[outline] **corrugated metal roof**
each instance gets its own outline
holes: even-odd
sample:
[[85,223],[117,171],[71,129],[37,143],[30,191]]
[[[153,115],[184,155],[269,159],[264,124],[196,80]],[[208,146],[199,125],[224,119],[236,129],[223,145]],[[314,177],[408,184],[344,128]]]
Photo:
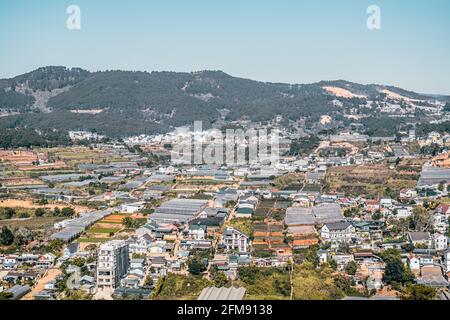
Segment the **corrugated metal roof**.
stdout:
[[303,208],[291,207],[286,210],[285,222],[288,226],[293,225],[305,225],[320,224],[336,222],[343,220],[343,216],[341,212],[340,206],[337,204],[322,204],[317,206],[309,208]]
[[246,290],[245,288],[233,288],[235,287],[227,288],[223,287],[219,288],[213,287],[209,287],[203,289],[199,297],[198,296],[198,300],[243,300]]

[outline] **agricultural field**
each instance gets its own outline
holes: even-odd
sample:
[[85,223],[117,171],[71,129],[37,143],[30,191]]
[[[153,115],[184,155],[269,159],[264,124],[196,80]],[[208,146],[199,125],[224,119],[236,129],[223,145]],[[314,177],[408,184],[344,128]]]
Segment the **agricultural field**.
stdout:
[[275,202],[276,201],[272,201],[264,200],[259,202],[254,215],[257,218],[264,218],[268,217],[273,209]]
[[233,219],[226,222],[225,221],[224,227],[228,227],[229,226],[234,228],[242,232],[247,235],[251,238],[253,237],[254,227],[253,220],[249,218],[236,218],[238,219]]
[[131,232],[123,223],[124,218],[130,217],[135,223],[141,224],[148,219],[146,219],[140,215],[136,215],[122,214],[118,213],[118,214],[109,215],[102,219],[86,230],[85,234],[77,240],[80,243],[100,243],[108,241],[117,237],[122,233]]
[[47,229],[52,228],[54,223],[61,221],[65,219],[64,217],[34,217],[25,219],[3,220],[0,220],[0,227],[7,226],[13,229],[20,228],[20,227],[27,228],[34,231],[43,230]]
[[401,188],[415,188],[419,177],[421,169],[425,160],[419,159],[406,159],[401,161],[395,168],[390,168],[389,164],[385,163],[361,166],[339,167],[332,167],[327,171],[325,187],[326,192],[338,192],[350,194],[365,194],[369,196],[380,196],[387,195],[386,192],[391,192],[398,193]]
[[305,183],[305,173],[290,173],[279,177],[275,179],[275,187],[280,190],[298,190],[302,189]]

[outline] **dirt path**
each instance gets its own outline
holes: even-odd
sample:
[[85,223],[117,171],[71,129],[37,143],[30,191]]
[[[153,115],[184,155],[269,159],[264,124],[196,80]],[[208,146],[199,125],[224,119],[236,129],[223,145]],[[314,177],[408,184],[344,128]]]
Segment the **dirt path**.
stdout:
[[4,200],[0,201],[0,207],[20,208],[27,209],[34,209],[41,208],[48,209],[52,210],[57,207],[61,209],[65,207],[70,207],[74,209],[77,213],[88,211],[91,211],[91,209],[82,206],[74,205],[67,203],[57,204],[53,204],[41,205],[33,203],[31,200],[5,199],[7,200]]
[[33,299],[33,295],[43,290],[44,290],[45,284],[52,280],[56,279],[61,273],[62,272],[58,269],[49,269],[41,279],[39,279],[37,285],[32,288],[31,292],[30,292],[23,297],[22,300],[31,300]]

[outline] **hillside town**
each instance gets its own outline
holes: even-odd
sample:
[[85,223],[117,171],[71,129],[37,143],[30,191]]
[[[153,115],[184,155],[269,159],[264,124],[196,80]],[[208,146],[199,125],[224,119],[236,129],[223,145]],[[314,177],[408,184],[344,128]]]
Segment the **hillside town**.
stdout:
[[[179,138],[194,135],[187,128],[162,135],[137,137],[103,142],[101,137],[88,132],[72,132],[73,146],[0,150],[0,298],[13,300],[150,299],[232,300],[277,299],[308,299],[449,300],[450,252],[448,241],[450,234],[450,200],[448,189],[450,178],[450,135],[434,132],[419,136],[413,128],[389,137],[370,137],[360,133],[360,127],[356,124],[332,134],[311,135],[298,128],[288,129],[278,124],[282,119],[277,119],[271,126],[280,128],[280,157],[275,164],[265,158],[250,162],[214,165],[183,163],[172,159]],[[207,148],[212,142],[201,138],[201,148]],[[323,117],[324,126],[331,120]],[[248,129],[249,123],[239,123]]]

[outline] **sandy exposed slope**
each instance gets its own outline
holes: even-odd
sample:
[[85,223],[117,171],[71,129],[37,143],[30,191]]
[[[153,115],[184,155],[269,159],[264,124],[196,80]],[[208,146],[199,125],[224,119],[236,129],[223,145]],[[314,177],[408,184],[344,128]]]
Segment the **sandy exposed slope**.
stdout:
[[367,98],[366,96],[362,95],[358,95],[353,93],[348,90],[342,88],[326,86],[322,88],[327,91],[329,93],[339,97],[348,98]]

